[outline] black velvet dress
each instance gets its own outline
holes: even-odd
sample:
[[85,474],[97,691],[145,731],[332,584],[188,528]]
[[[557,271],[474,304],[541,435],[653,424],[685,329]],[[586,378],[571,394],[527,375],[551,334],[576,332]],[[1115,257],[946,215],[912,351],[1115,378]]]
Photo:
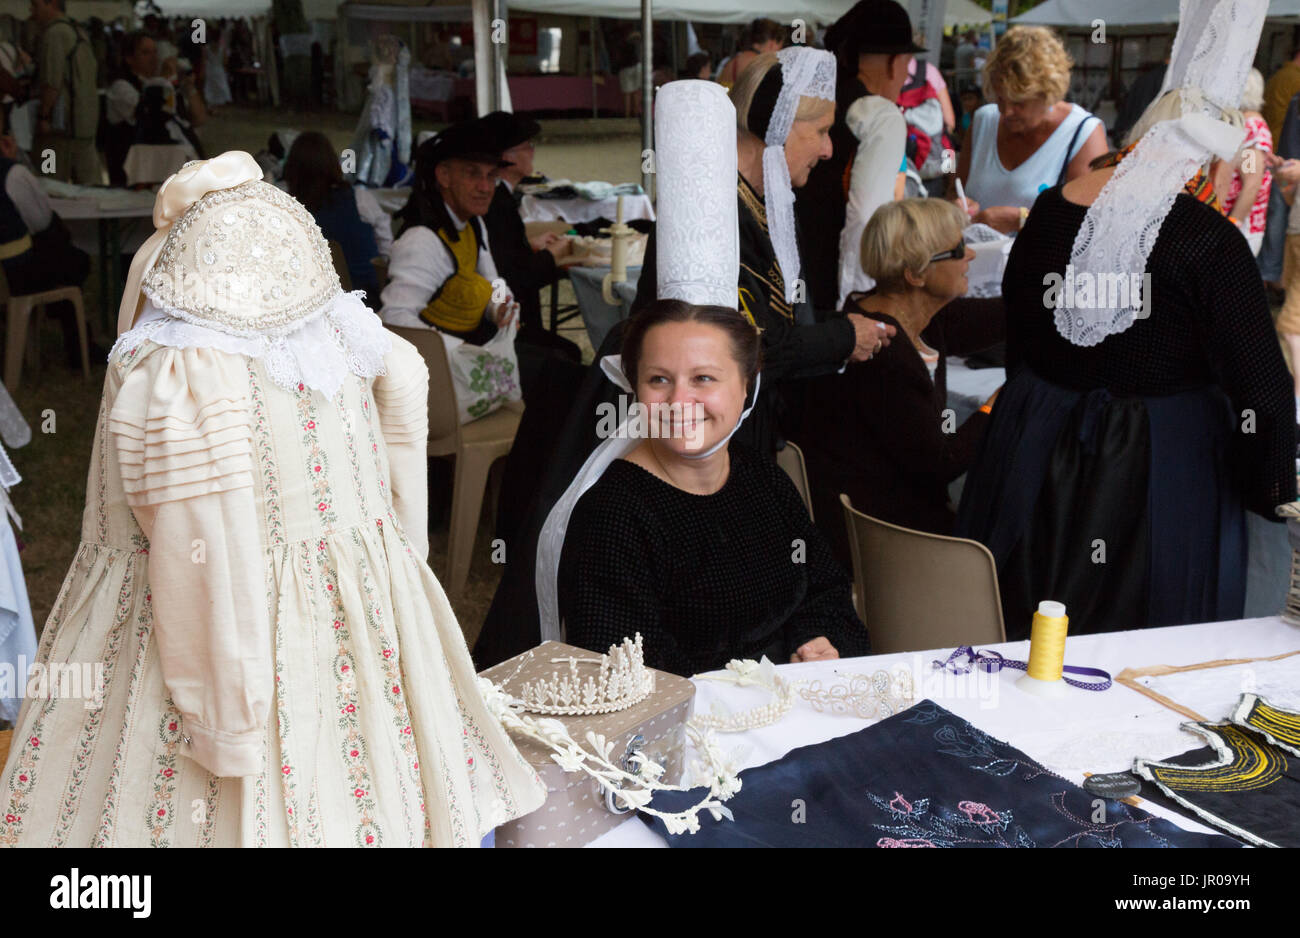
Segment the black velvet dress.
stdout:
[[638,632],[643,635],[647,665],[684,675],[722,668],[733,658],[757,658],[765,654],[780,664],[805,642],[824,635],[844,658],[869,654],[867,632],[853,609],[849,578],[835,562],[790,481],[775,462],[744,447],[731,444],[731,474],[721,490],[708,496],[686,493],[628,461],[616,460],[577,504],[568,524],[559,572],[559,603],[567,642],[601,652]]
[[1046,598],[1066,603],[1072,634],[1241,618],[1246,569],[1245,508],[1272,519],[1274,506],[1295,499],[1295,419],[1291,387],[1254,259],[1244,239],[1217,211],[1186,194],[1178,195],[1148,259],[1152,307],[1150,317],[1092,347],[1077,347],[1060,336],[1044,299],[1046,274],[1063,274],[1086,207],[1066,201],[1059,187],[1042,192],[1012,250],[1002,285],[1007,308],[1008,377],[966,483],[955,534],[983,541],[997,560],[1008,639],[1026,637],[1035,605]]

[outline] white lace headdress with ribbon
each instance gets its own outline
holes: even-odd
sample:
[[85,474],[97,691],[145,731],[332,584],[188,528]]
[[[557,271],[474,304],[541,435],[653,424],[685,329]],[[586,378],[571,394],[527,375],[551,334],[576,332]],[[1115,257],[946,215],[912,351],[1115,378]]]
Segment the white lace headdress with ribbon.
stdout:
[[156,230],[134,257],[119,311],[118,337],[111,358],[148,340],[175,348],[209,347],[262,359],[272,380],[288,390],[300,383],[333,397],[349,372],[365,377],[381,375],[393,338],[360,299],[363,294],[342,292],[324,236],[304,206],[286,193],[261,181],[261,169],[247,152],[231,151],[211,160],[188,163],[161,186],[152,212]]
[[794,303],[801,269],[798,247],[795,235],[794,195],[784,147],[803,96],[835,101],[836,61],[830,52],[803,46],[792,46],[777,53],[782,73],[782,85],[764,136],[763,169],[764,200],[770,238],[784,281],[786,302]]
[[[739,253],[735,111],[724,90],[714,82],[683,80],[665,84],[656,99],[655,132],[658,198],[656,246],[657,298],[678,299],[698,305],[738,306]],[[538,540],[535,580],[542,640],[562,640],[557,588],[559,564],[569,519],[578,501],[614,461],[628,454],[643,441],[631,431],[632,417],[596,447],[548,515]],[[607,377],[628,395],[635,392],[622,369],[620,356],[605,356],[600,364]],[[699,458],[710,455],[731,439],[730,435]],[[732,435],[750,412],[752,405],[741,414]]]
[[[1070,264],[1076,281],[1086,276],[1095,284],[1131,283],[1141,277],[1165,219],[1186,182],[1214,156],[1231,160],[1244,140],[1244,131],[1222,119],[1223,111],[1237,109],[1267,12],[1267,0],[1181,0],[1179,25],[1161,93],[1151,107],[1157,106],[1166,91],[1179,93],[1182,116],[1153,124],[1121,163],[1088,210],[1071,249]],[[1073,308],[1058,299],[1054,322],[1060,335],[1075,345],[1087,347],[1128,329],[1150,309],[1151,298],[1142,290],[1099,290],[1090,308]]]

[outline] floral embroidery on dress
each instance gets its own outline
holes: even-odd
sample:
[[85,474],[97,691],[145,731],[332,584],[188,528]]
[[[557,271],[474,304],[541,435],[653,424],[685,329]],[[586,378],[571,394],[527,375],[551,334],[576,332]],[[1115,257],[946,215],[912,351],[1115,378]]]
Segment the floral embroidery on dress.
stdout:
[[[377,641],[379,656],[376,662],[384,674],[384,695],[392,709],[392,725],[399,741],[399,748],[405,758],[404,769],[397,777],[404,806],[409,806],[410,800],[404,778],[409,778],[418,791],[421,786],[418,754],[401,674],[398,648],[384,626],[381,607],[372,573],[365,561],[360,561],[360,574],[367,624]],[[364,547],[358,528],[351,531],[353,543],[360,556],[364,556]],[[408,830],[415,831],[408,818]]]
[[[359,818],[354,837],[357,847],[383,846],[383,832],[376,818],[377,808],[368,763],[368,745],[362,735],[358,711],[360,699],[356,682],[355,660],[350,649],[352,640],[339,590],[337,573],[330,565],[325,543],[322,539],[317,547],[322,583],[333,625],[337,647],[333,667],[336,689],[337,724],[344,733],[342,749],[345,764]],[[314,593],[315,585],[309,571],[309,587]]]
[[145,821],[150,832],[151,844],[155,847],[171,847],[170,834],[176,809],[173,800],[176,793],[178,770],[177,756],[183,733],[181,727],[182,717],[168,696],[166,703],[167,708],[159,723],[158,736],[163,745],[156,757],[152,796],[147,805]]
[[300,383],[295,394],[295,399],[304,447],[307,452],[306,472],[309,480],[316,512],[326,533],[331,533],[338,520],[329,481],[330,469],[327,454],[320,441],[317,414],[313,398],[314,393]]
[[[348,405],[348,394],[342,393],[337,396],[337,408],[338,416],[343,432],[345,447],[348,453],[359,513],[363,517],[369,517],[370,514],[356,446],[355,436],[353,428],[353,411]],[[354,381],[364,384],[366,379],[354,376]]]
[[[152,615],[151,592],[146,582],[143,588],[145,593],[135,630],[136,644],[136,656],[128,680],[125,711],[121,734],[117,745],[101,814],[100,826],[92,841],[92,846],[99,847],[110,846],[116,834],[117,804],[129,731],[134,725],[134,716],[152,633]],[[128,556],[126,578],[131,579],[135,574],[140,555]]]
[[202,818],[198,843],[198,847],[209,847],[213,846],[216,825],[220,787],[220,779],[210,773],[207,773],[207,785],[205,798],[203,804],[204,812]]
[[[50,846],[57,847],[63,846],[80,807],[79,798],[98,742],[104,711],[102,698],[99,704],[84,710],[85,718],[82,724],[55,831],[51,837]],[[127,631],[126,622],[135,600],[134,583],[135,563],[130,563],[119,592],[116,613],[100,657],[104,687],[110,686],[119,654]],[[102,696],[103,688],[99,688],[98,693]],[[84,707],[84,701],[77,705]]]
[[[288,690],[284,679],[286,675],[285,668],[284,627],[282,619],[277,614],[274,628],[274,674],[277,729],[281,759],[280,773],[283,800],[286,814],[286,821],[291,848],[299,845],[299,813],[301,809],[298,799],[298,785],[297,774],[293,768],[289,748],[289,738],[291,726],[287,696]],[[268,608],[275,609],[271,585],[268,581],[267,590]]]
[[97,544],[108,545],[108,520],[106,508],[106,488],[108,473],[107,457],[108,453],[108,413],[107,398],[101,401],[98,416],[99,435],[96,446],[99,463],[96,482]]
[[247,361],[250,394],[253,410],[253,423],[257,441],[258,463],[261,470],[269,541],[273,545],[277,546],[286,544],[281,503],[282,495],[278,465],[271,442],[271,435],[264,394],[258,377],[256,363],[250,357]]

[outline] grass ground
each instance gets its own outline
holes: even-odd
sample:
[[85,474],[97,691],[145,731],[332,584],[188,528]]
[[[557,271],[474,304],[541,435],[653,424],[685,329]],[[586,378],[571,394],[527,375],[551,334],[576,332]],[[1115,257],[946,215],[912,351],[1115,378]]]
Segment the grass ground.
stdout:
[[[23,521],[21,556],[37,630],[43,627],[78,546],[88,468],[105,370],[103,361],[92,361],[92,377],[87,381],[65,365],[59,321],[48,317],[40,334],[42,367],[36,373],[25,369],[15,401],[34,432],[31,444],[9,453],[24,480],[12,491],[12,500]],[[634,121],[545,121],[537,153],[537,167],[555,178],[602,179],[615,183],[639,180],[640,141]],[[294,115],[246,108],[226,108],[203,129],[204,144],[212,154],[239,148],[257,151],[276,127],[322,130],[342,148],[349,143],[356,117],[332,113]],[[477,635],[500,578],[500,568],[490,562],[490,533],[485,519],[477,537],[467,588],[452,604],[471,644]],[[86,313],[94,331],[98,326],[103,298],[98,295],[98,271],[92,270],[85,287]],[[431,533],[431,566],[440,576],[446,572],[446,520]],[[583,326],[576,319],[560,330],[591,354]],[[560,303],[573,302],[568,281],[561,283]],[[107,350],[113,337],[96,335],[97,341]],[[415,131],[436,127],[430,122],[416,121]],[[110,309],[116,310],[118,297],[110,297]]]

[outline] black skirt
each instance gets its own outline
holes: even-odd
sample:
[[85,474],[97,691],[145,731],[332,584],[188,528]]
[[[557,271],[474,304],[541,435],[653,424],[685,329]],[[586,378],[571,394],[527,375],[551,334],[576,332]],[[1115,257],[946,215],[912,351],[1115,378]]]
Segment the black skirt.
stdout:
[[1085,392],[1058,387],[1021,366],[1002,390],[989,428],[964,489],[955,533],[986,543],[996,559],[1008,640],[1028,637],[1033,611],[1041,599],[1065,602],[1072,634],[1078,634],[1241,618],[1244,600],[1246,562],[1245,515],[1227,463],[1234,418],[1225,394],[1212,386],[1164,396],[1113,396],[1103,388]]

